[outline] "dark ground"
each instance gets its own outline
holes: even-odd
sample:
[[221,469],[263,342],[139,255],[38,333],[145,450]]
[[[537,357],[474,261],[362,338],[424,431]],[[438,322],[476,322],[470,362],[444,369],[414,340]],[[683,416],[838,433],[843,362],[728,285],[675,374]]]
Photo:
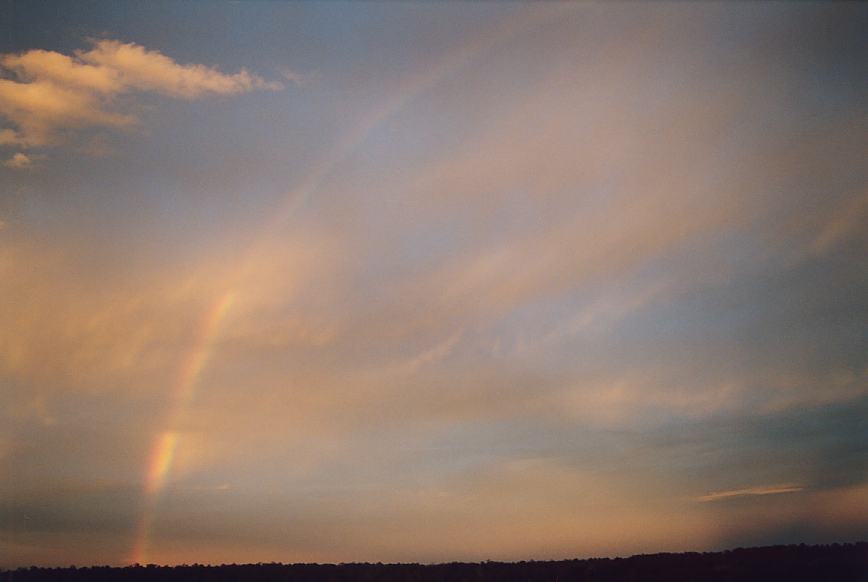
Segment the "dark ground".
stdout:
[[27,568],[0,572],[0,582],[63,581],[99,582],[110,581],[295,582],[461,582],[514,581],[531,582],[602,581],[670,582],[691,581],[816,581],[821,582],[868,581],[868,541],[852,544],[771,546],[719,552],[641,555],[628,558],[517,562],[452,563],[433,565],[407,564],[349,564],[331,565],[309,564],[260,564],[209,566],[198,565],[169,567],[153,566],[66,568]]

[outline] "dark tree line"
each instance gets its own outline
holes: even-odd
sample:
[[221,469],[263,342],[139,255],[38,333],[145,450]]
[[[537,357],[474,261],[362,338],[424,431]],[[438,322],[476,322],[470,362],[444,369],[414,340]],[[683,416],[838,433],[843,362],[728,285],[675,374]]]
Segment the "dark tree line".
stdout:
[[719,552],[640,555],[627,558],[600,558],[579,560],[464,563],[450,563],[433,565],[362,563],[340,564],[290,564],[268,563],[212,566],[200,565],[173,566],[139,565],[125,567],[43,568],[34,567],[0,571],[0,582],[115,582],[365,582],[566,582],[570,581],[643,582],[803,581],[868,582],[868,542],[852,544],[772,546]]

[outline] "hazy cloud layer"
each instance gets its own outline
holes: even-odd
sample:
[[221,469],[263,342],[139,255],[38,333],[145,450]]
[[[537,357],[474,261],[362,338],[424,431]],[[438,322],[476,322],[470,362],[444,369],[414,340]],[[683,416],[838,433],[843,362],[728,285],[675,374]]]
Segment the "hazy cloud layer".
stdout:
[[[145,8],[151,23],[175,32],[178,54],[209,54],[218,29],[227,42],[208,61],[316,70],[318,79],[292,100],[275,98],[227,113],[202,100],[194,115],[165,108],[152,113],[152,133],[111,158],[39,160],[39,171],[2,171],[8,195],[0,206],[0,441],[0,564],[123,562],[138,543],[144,514],[152,510],[147,559],[162,562],[517,559],[713,548],[745,544],[856,539],[868,533],[868,337],[868,185],[864,9],[860,4],[654,4],[569,6],[550,19],[541,5],[328,5],[246,5],[223,7],[189,44],[174,27],[196,27],[202,14],[180,14],[176,24]],[[137,45],[101,40],[78,54],[13,49],[2,61],[10,94],[27,90],[72,109],[3,105],[13,126],[0,140],[47,144],[67,128],[134,124],[125,97],[144,90],[182,99],[276,88],[256,75],[185,65]],[[146,495],[156,443],[169,430],[178,443],[158,497]],[[513,31],[486,43],[491,27]],[[177,396],[192,376],[189,400]]]

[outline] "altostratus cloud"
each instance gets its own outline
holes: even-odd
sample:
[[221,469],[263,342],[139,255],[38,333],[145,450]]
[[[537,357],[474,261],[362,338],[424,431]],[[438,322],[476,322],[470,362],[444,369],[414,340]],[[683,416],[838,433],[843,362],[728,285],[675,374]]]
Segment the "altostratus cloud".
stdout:
[[137,92],[150,92],[174,98],[190,100],[212,95],[231,95],[257,90],[280,90],[283,84],[264,79],[243,69],[235,74],[222,73],[215,68],[200,64],[180,64],[159,52],[136,44],[107,39],[92,40],[90,51],[77,50],[70,56],[59,52],[36,49],[17,54],[0,54],[0,116],[8,127],[0,128],[0,145],[30,147],[50,145],[57,142],[59,131],[92,127],[128,127],[138,121],[117,98],[122,95]]

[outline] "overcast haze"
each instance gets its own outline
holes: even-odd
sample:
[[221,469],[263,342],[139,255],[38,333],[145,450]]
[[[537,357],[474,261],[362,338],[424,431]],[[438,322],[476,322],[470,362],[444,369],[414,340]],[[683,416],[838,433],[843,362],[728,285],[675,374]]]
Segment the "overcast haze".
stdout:
[[868,5],[857,3],[227,3],[1,2],[0,10],[0,566],[89,564],[291,561],[430,561],[574,557],[868,539]]

